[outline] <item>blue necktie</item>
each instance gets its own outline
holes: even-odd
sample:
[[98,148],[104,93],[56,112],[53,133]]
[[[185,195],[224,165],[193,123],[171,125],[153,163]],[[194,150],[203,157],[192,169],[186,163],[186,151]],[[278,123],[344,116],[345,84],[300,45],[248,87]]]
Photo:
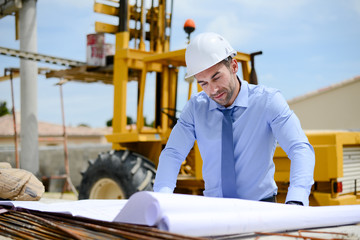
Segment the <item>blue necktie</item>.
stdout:
[[237,198],[236,186],[235,167],[234,155],[233,138],[232,121],[232,117],[231,117],[233,109],[224,109],[220,111],[222,111],[224,116],[222,123],[222,144],[221,175],[222,185],[223,197],[228,198]]

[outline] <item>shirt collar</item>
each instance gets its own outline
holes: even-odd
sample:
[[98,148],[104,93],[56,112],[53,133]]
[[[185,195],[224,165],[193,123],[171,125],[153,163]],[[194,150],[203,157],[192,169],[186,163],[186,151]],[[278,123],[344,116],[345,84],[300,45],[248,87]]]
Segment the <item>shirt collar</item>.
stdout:
[[[240,91],[238,95],[233,103],[229,108],[232,108],[236,106],[239,107],[243,107],[247,108],[248,106],[248,84],[246,81],[242,80],[238,77],[236,78],[240,81],[241,85]],[[209,97],[208,97],[210,102],[209,106],[209,110],[212,110],[217,108],[220,109],[224,109],[224,106],[221,105],[217,103]]]

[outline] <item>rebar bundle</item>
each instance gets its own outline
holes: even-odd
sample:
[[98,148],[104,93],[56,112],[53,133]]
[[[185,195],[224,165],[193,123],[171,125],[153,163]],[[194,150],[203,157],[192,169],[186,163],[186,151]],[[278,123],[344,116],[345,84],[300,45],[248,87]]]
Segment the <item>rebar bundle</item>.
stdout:
[[120,239],[137,239],[142,240],[163,239],[176,240],[191,239],[195,240],[199,238],[190,237],[161,231],[155,228],[144,226],[130,224],[114,223],[69,216],[64,214],[56,214],[39,212],[35,211],[24,210],[16,211],[12,210],[0,209],[0,236],[8,237],[14,239],[57,239],[61,240],[72,239],[95,239],[99,240]]

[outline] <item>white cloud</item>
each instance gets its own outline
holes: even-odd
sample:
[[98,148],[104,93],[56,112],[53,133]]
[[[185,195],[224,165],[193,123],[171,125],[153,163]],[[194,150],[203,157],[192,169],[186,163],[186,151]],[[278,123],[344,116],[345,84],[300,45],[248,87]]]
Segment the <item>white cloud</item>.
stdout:
[[256,24],[251,24],[242,22],[236,15],[232,14],[222,15],[215,17],[207,24],[206,31],[211,31],[216,32],[225,37],[230,43],[235,48],[241,48],[241,46],[248,44],[252,39],[256,37],[257,33],[257,28]]
[[259,77],[258,78],[262,80],[265,85],[269,83],[271,83],[275,81],[276,81],[276,80],[275,76],[271,73],[265,73],[263,74],[259,74]]
[[360,1],[356,0],[352,0],[351,2],[352,8],[359,16],[360,14]]
[[88,6],[93,4],[94,1],[84,0],[63,0],[59,1],[49,1],[50,5],[53,6],[60,5],[58,6],[69,8],[67,9],[77,8],[81,9],[84,8],[88,7]]
[[[258,0],[250,0],[252,1],[244,0],[231,0],[228,1],[242,9],[246,9],[246,12],[250,14],[257,13],[255,14],[270,15],[276,18],[284,18],[295,15],[299,14],[301,9],[309,5],[310,0],[295,0],[291,1],[277,0],[270,1]],[[236,7],[231,7],[234,8]]]
[[[219,14],[219,5],[218,1],[214,0],[199,0],[195,1],[191,0],[182,0],[178,1],[174,1],[174,16],[176,15],[177,18],[184,18],[184,22],[187,18],[199,19],[207,17],[211,17],[215,15],[215,14]],[[222,13],[224,12],[220,12],[220,14]]]

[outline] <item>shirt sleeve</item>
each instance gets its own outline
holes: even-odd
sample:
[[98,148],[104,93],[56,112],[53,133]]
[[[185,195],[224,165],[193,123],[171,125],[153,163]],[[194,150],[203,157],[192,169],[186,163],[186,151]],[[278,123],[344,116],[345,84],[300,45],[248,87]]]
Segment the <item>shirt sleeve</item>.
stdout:
[[312,186],[314,182],[313,177],[315,162],[315,156],[314,151],[301,127],[300,121],[295,114],[289,107],[286,101],[280,92],[278,91],[271,96],[267,109],[269,112],[269,123],[275,137],[284,151],[285,151],[291,161],[290,174],[290,184],[287,195],[286,201],[301,201],[305,206],[309,206],[309,197]]
[[166,146],[160,155],[159,162],[155,179],[154,188],[154,192],[173,192],[176,185],[177,177],[182,163],[186,158],[189,152],[193,146],[195,140],[194,121],[193,113],[190,100],[186,105],[179,118],[171,133],[167,142]]

